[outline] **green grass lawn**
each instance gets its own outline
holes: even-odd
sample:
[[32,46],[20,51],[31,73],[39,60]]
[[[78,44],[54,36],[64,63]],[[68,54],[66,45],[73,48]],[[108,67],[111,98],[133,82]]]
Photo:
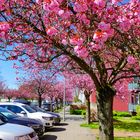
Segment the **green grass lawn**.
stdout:
[[[133,132],[140,132],[140,121],[139,120],[135,120],[130,117],[116,117],[114,121],[114,129],[117,130],[123,130]],[[82,127],[89,127],[93,129],[98,129],[99,125],[98,127],[98,122],[94,122],[89,125],[87,124],[81,124]]]
[[[125,131],[130,132],[140,132],[140,120],[136,120],[131,118],[132,117],[115,117],[114,120],[114,127],[115,131],[123,131],[125,134]],[[92,129],[98,129],[99,125],[98,126],[98,122],[94,122],[89,125],[87,124],[81,124],[82,127],[88,127]],[[140,140],[140,136],[139,138],[133,137],[135,138],[129,137],[124,137],[118,138],[120,137],[114,139],[117,140]]]
[[[126,138],[122,137],[117,137],[119,138],[115,137],[114,140],[140,140],[140,138],[136,137],[135,138],[133,137],[134,138],[130,137],[124,137]],[[96,139],[99,140],[99,138]]]

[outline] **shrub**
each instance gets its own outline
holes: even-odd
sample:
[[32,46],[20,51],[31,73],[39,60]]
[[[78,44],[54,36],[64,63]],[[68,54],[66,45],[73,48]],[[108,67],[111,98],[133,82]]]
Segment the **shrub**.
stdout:
[[75,110],[86,110],[86,105],[82,104],[77,104],[79,105],[72,104],[71,106],[70,104],[70,109]]
[[122,117],[131,117],[131,114],[128,112],[121,112],[113,111],[113,116]]
[[82,115],[84,111],[85,110],[70,110],[70,114],[78,115]]
[[137,116],[140,116],[140,105],[137,105],[136,108]]

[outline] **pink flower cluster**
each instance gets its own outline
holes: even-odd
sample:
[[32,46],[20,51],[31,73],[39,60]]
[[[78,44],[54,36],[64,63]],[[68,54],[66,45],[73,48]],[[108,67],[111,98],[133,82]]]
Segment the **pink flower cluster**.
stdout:
[[91,42],[91,44],[90,44],[92,47],[94,51],[96,51],[101,50],[101,49],[104,45],[104,44],[107,40],[109,38],[113,36],[114,34],[114,29],[112,29],[109,23],[101,22],[98,24],[98,29],[94,32],[93,37],[93,41],[96,43]]
[[10,25],[6,22],[0,22],[0,31],[8,31],[10,29]]
[[70,38],[69,42],[70,40],[70,44],[74,45],[78,45],[79,46],[83,44],[83,39],[78,36],[73,36],[75,37]]
[[76,46],[75,45],[74,50],[79,57],[86,58],[88,56],[88,52],[86,47],[84,46]]
[[127,62],[130,64],[135,64],[136,62],[136,58],[134,58],[134,57],[130,55],[130,56],[127,57]]
[[59,32],[58,31],[56,28],[52,27],[51,27],[46,30],[48,35],[51,36],[55,35]]

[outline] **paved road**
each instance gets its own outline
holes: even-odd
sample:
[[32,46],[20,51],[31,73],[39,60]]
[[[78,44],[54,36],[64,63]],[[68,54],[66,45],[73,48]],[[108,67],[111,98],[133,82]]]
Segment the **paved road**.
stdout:
[[[94,135],[90,129],[88,128],[86,128],[80,127],[80,124],[85,122],[85,121],[82,116],[70,115],[68,112],[68,108],[66,114],[65,119],[65,123],[63,120],[60,125],[56,126],[53,126],[55,127],[49,130],[49,131],[44,134],[44,136],[39,140],[96,140],[95,136]],[[62,112],[60,114],[63,118],[63,112]]]

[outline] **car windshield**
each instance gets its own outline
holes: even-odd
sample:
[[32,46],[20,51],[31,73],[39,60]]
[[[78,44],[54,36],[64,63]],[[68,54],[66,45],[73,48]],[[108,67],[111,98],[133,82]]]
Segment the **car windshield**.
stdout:
[[27,105],[23,105],[21,106],[29,112],[29,113],[33,113],[37,111],[35,110],[29,106]]
[[6,109],[2,108],[0,108],[0,113],[7,117],[8,119],[9,117],[9,119],[18,117],[19,116],[10,111]]

